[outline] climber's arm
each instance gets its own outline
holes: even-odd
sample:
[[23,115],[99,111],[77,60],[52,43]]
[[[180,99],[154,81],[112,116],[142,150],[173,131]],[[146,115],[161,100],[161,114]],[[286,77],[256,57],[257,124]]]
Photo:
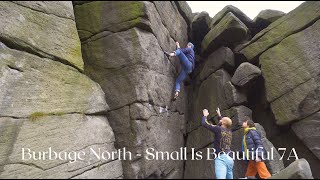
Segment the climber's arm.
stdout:
[[208,110],[206,109],[203,110],[203,115],[201,123],[202,126],[214,132],[217,131],[217,126],[212,124],[212,123],[209,122],[207,118],[209,114]]
[[208,121],[206,116],[203,116],[202,118],[201,125],[206,128],[212,131],[215,131],[216,127],[216,125],[214,125]]
[[177,49],[181,48],[180,47],[180,46],[179,42],[176,42]]
[[[171,52],[173,53],[169,53],[169,56],[174,57],[172,56],[176,56],[175,52]],[[181,49],[180,48],[179,42],[176,42],[177,49]]]
[[[180,42],[176,42],[177,49],[180,49],[182,53],[183,52],[185,54],[191,53],[190,52],[190,48],[185,48],[181,49],[179,43]],[[172,56],[170,57],[176,56],[175,50],[174,52],[170,53],[165,52],[165,54],[168,56]]]
[[216,117],[212,117],[208,119],[208,122],[212,122],[213,124],[214,125],[221,126],[219,123],[219,122],[222,118],[222,116],[217,116],[217,120],[215,119]]
[[170,53],[169,56],[173,56],[171,57],[175,56],[175,53],[174,52],[172,53]]

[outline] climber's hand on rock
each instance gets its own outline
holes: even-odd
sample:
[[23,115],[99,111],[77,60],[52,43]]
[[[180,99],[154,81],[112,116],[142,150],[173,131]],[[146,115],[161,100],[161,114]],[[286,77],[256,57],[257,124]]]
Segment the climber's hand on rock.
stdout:
[[206,109],[204,109],[203,112],[203,116],[207,117],[209,114],[208,110]]
[[180,48],[180,46],[179,42],[176,42],[177,49],[178,48]]

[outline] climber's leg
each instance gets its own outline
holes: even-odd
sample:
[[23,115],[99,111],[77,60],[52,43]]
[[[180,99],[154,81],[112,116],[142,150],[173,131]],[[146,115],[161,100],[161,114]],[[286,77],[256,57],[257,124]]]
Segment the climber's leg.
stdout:
[[180,91],[180,85],[187,76],[188,74],[192,72],[192,64],[185,55],[180,49],[176,50],[175,52],[179,59],[182,66],[181,71],[179,75],[176,80],[175,85],[175,94],[174,98],[175,100],[178,96]]
[[184,53],[179,49],[178,48],[175,52],[176,56],[179,58],[180,62],[184,69],[187,73],[191,73],[192,71],[192,64],[188,59]]
[[227,166],[223,159],[216,158],[214,161],[215,165],[214,163],[215,167],[215,173],[216,179],[226,179],[227,173]]
[[233,179],[233,173],[234,161],[229,155],[225,155],[228,157],[226,157],[227,161],[227,173],[226,178],[229,179]]
[[175,85],[175,90],[176,92],[180,92],[180,85],[186,77],[187,75],[187,73],[184,68],[182,68],[180,73],[176,80]]
[[257,170],[255,165],[255,161],[250,160],[247,168],[246,175],[245,176],[247,177],[252,176],[256,176],[257,172]]
[[257,162],[256,164],[256,168],[261,179],[269,179],[267,178],[271,177],[271,175],[267,168],[265,163],[263,162]]

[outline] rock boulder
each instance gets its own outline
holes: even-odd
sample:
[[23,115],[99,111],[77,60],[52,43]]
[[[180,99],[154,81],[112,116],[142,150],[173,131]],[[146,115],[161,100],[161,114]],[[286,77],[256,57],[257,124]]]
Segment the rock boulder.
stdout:
[[247,87],[253,84],[256,79],[260,76],[261,76],[261,70],[257,67],[249,63],[245,62],[240,65],[235,72],[235,73],[232,78],[231,81],[234,85],[241,87]]
[[55,12],[59,12],[57,8],[61,9],[62,14],[73,14],[71,2],[61,2],[53,4],[51,3],[42,3],[42,7],[46,7],[50,6],[50,8],[46,9],[41,8],[41,6],[36,6],[36,3],[18,2],[0,2],[0,24],[6,24],[0,30],[0,40],[12,48],[24,51],[43,57],[52,59],[74,67],[83,72],[83,62],[80,50],[81,46],[78,35],[75,22],[72,18],[59,17],[55,15]]
[[274,22],[285,15],[285,13],[281,11],[268,9],[262,11],[255,17],[253,21],[255,28],[253,32],[254,35],[258,33],[259,32],[264,29],[272,23]]
[[239,9],[237,7],[230,5],[229,5],[225,7],[213,17],[213,18],[210,25],[211,29],[215,27],[223,18],[225,15],[231,12],[233,14],[242,22],[248,27],[252,27],[253,23],[251,19]]
[[320,136],[319,138],[320,131],[319,127],[320,119],[320,112],[317,112],[317,113],[299,122],[293,124],[292,127],[292,128],[295,133],[304,143],[313,153],[318,159],[320,159],[319,144]]
[[291,35],[304,29],[312,24],[319,19],[320,15],[318,12],[320,8],[320,2],[316,1],[305,2],[301,5],[289,13],[283,18],[269,26],[253,37],[250,42],[246,43],[246,45],[239,51],[245,56],[248,61],[253,61],[266,50],[282,41],[285,38]]
[[319,39],[319,35],[320,21],[318,21],[308,28],[285,39],[280,43],[267,51],[260,56],[260,61],[263,76],[265,80],[267,99],[270,103],[278,124],[282,125],[287,124],[293,121],[302,119],[320,110],[320,101],[319,92],[320,88],[319,73],[320,66],[319,55],[320,50],[318,45]]
[[275,175],[274,175],[269,179],[313,179],[309,164],[305,159],[300,159],[298,160],[297,160],[291,164],[286,168],[279,173]]
[[211,18],[207,12],[203,11],[195,16],[192,21],[191,24],[191,33],[190,31],[191,40],[195,46],[195,52],[198,54],[202,53],[201,52],[201,43],[204,38],[206,35],[210,30],[210,26]]
[[227,13],[215,27],[211,29],[208,33],[204,38],[201,45],[202,51],[201,53],[205,56],[209,55],[211,53],[218,48],[222,46],[231,46],[235,43],[238,43],[246,39],[249,32],[249,31],[245,24],[242,23],[233,13],[229,12],[230,13]]

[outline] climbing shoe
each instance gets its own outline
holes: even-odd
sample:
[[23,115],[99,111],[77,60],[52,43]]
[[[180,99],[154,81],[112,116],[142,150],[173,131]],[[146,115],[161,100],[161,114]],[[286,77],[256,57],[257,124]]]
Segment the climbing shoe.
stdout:
[[173,99],[174,101],[178,98],[179,94],[179,93],[180,92],[176,91]]

